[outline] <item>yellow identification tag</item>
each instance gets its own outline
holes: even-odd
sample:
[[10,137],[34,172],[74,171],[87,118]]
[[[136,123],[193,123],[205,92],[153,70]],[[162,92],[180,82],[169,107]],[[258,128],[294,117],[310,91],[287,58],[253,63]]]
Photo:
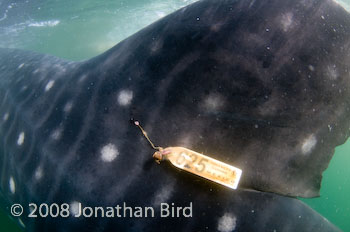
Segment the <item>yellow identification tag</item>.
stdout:
[[233,189],[237,188],[242,172],[242,170],[230,165],[207,156],[186,148],[182,147],[169,147],[165,148],[159,147],[155,147],[147,135],[147,134],[140,125],[138,121],[134,121],[135,125],[139,127],[146,138],[150,143],[154,149],[158,150],[153,155],[157,163],[164,160],[168,160],[176,167],[215,182]]
[[157,161],[165,160],[169,160],[174,166],[215,182],[226,186],[233,189],[237,188],[242,172],[242,170],[235,167],[222,162],[199,153],[183,147],[169,147],[162,150],[156,152],[153,156]]

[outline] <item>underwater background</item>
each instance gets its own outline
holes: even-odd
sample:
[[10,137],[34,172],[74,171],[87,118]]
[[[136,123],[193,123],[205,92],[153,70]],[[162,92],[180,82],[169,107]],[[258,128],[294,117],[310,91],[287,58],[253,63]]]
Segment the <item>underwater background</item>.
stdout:
[[[53,55],[70,60],[81,60],[90,58],[103,52],[137,31],[160,18],[197,0],[73,0],[17,0],[13,1],[7,0],[0,0],[0,47],[25,49]],[[320,197],[311,199],[300,199],[344,231],[350,231],[350,140],[346,143],[336,148],[335,154],[329,165],[328,169],[324,171]],[[0,208],[0,225],[1,231],[22,231],[24,230],[9,218],[4,210]],[[350,10],[350,0],[337,1],[345,8]]]

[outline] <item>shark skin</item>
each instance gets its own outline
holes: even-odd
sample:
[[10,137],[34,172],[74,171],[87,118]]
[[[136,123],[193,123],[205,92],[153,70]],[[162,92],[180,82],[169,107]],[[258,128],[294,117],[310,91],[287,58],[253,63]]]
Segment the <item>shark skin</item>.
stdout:
[[[15,219],[29,231],[278,231],[340,231],[334,225],[294,197],[318,197],[323,172],[327,167],[336,146],[344,143],[349,136],[350,90],[349,62],[350,58],[350,15],[333,1],[275,0],[250,1],[244,0],[203,0],[185,7],[159,20],[131,36],[104,53],[86,61],[72,62],[34,52],[2,48],[0,54],[0,185],[1,205],[9,212],[12,205],[16,203],[23,205],[24,213]],[[162,146],[183,146],[235,166],[243,170],[239,189],[235,191],[182,171],[165,162],[157,166],[152,157],[153,151],[138,129],[128,121],[132,118],[138,119],[155,143]],[[79,205],[106,208],[125,204],[131,207],[154,207],[154,217],[116,216],[79,217]],[[63,214],[68,206],[69,217],[39,216],[35,218],[28,217],[34,212],[37,216],[40,210],[29,207],[30,203],[51,205],[56,203]],[[176,216],[161,217],[161,204],[177,207],[190,207],[191,216],[182,211]]]

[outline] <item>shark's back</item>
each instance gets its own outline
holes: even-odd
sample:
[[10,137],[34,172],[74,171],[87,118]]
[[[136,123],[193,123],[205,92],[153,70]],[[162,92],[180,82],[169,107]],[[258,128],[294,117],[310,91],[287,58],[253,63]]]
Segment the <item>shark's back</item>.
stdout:
[[[13,204],[21,203],[25,212],[16,219],[30,231],[227,231],[338,231],[335,227],[320,215],[292,196],[314,197],[319,194],[322,172],[326,169],[336,146],[345,142],[349,135],[349,60],[350,16],[332,1],[246,1],[222,0],[217,1],[201,1],[179,10],[145,28],[99,56],[83,62],[71,62],[27,51],[0,48],[0,189],[4,207],[10,211]],[[177,169],[166,163],[158,165],[152,159],[152,150],[136,127],[128,121],[133,117],[141,121],[152,139],[162,146],[183,146],[241,168],[243,172],[239,190],[233,191]],[[39,215],[45,207],[59,209],[59,216]]]

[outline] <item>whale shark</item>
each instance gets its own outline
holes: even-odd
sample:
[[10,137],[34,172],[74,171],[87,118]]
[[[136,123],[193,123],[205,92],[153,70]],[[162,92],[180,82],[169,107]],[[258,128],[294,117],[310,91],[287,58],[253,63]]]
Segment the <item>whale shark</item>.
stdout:
[[[336,147],[346,142],[350,132],[350,14],[333,0],[215,0],[202,0],[175,11],[127,38],[102,54],[87,60],[74,62],[35,52],[5,48],[0,50],[0,205],[27,231],[290,231],[340,231],[337,227],[295,197],[319,197],[323,170],[327,168]],[[134,119],[141,123],[154,143],[164,147],[181,146],[242,169],[242,173],[238,189],[234,190],[174,167],[168,162],[156,163],[152,157],[154,151],[134,124]]]

